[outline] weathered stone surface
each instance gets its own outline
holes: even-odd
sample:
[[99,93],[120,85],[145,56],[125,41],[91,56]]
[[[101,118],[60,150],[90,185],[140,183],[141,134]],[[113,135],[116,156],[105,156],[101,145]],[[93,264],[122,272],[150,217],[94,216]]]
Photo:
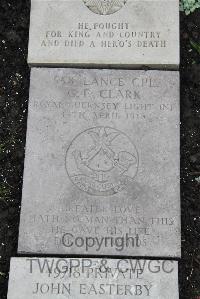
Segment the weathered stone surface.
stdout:
[[32,0],[31,11],[29,51],[28,61],[30,65],[83,66],[109,66],[138,68],[142,66],[147,66],[157,68],[176,68],[179,64],[179,0],[147,0],[143,1],[131,0],[126,1],[122,0],[70,0],[42,1]]
[[19,252],[58,254],[86,254],[140,256],[180,256],[180,211],[179,186],[179,72],[146,71],[57,69],[32,69],[31,78],[27,137],[19,243]]
[[178,279],[177,262],[167,260],[163,261],[159,260],[111,260],[89,259],[69,259],[47,258],[12,258],[11,263],[10,277],[9,284],[8,299],[12,299],[59,298],[59,299],[70,298],[78,299],[91,297],[94,298],[129,298],[170,299],[178,299]]

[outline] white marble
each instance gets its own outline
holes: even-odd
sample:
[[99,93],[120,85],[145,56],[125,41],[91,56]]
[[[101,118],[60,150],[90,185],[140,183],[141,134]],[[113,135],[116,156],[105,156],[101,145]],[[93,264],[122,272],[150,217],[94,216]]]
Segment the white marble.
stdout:
[[97,254],[102,255],[180,257],[180,209],[179,174],[179,72],[150,71],[65,69],[42,69],[38,68],[31,71],[30,94],[26,150],[19,242],[19,252],[24,253],[69,254]]
[[102,298],[107,299],[111,298],[128,299],[134,298],[163,299],[178,299],[178,266],[176,261],[160,260],[120,260],[80,259],[39,258],[25,258],[12,258],[11,261],[9,285],[8,295],[7,299],[41,299],[45,298],[52,299],[63,299],[67,298],[72,299],[91,298],[96,299]]
[[68,66],[107,67],[107,66],[127,68],[139,68],[143,67],[162,68],[178,68],[179,62],[179,0],[158,0],[154,1],[150,0],[141,1],[131,0],[108,0],[105,5],[101,5],[106,1],[98,0],[90,0],[40,1],[32,0],[31,11],[29,48],[28,61],[30,65],[39,66],[46,65],[51,66]]

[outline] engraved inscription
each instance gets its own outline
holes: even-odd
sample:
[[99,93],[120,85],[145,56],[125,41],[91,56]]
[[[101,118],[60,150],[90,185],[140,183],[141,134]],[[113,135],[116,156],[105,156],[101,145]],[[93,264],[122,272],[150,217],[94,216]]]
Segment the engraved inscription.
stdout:
[[114,13],[118,11],[126,4],[127,0],[83,0],[84,4],[93,12],[97,14],[104,15],[109,15]]
[[131,140],[123,133],[113,128],[107,127],[93,127],[79,134],[72,142],[67,150],[66,159],[66,170],[72,182],[80,189],[91,195],[103,196],[107,196],[115,194],[124,189],[133,179],[137,173],[138,165],[138,154],[136,149]]
[[[154,298],[158,298],[158,294],[162,294],[162,299],[177,299],[178,284],[177,273],[177,262],[169,260],[124,259],[90,258],[85,258],[12,258],[10,274],[12,278],[9,282],[9,290],[8,299],[14,299],[18,298],[23,299],[40,299],[44,298],[62,299],[66,298],[71,299],[78,299],[85,298],[100,299],[125,298],[130,299],[135,298],[139,299]],[[15,296],[20,288],[20,297]],[[170,291],[166,286],[170,285]]]

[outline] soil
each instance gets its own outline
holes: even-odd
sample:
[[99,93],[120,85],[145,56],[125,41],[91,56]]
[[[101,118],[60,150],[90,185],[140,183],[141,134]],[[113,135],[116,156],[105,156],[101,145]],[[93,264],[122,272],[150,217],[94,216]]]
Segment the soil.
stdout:
[[[0,77],[0,299],[7,299],[7,287],[10,257],[17,255],[18,228],[20,211],[25,142],[29,83],[29,69],[26,63],[28,40],[30,5],[29,0],[1,0],[0,5],[0,64],[1,68]],[[199,298],[200,294],[200,53],[192,47],[191,42],[200,43],[200,8],[188,16],[182,13],[180,18],[181,38],[181,159],[181,192],[182,214],[182,258],[179,264],[180,298],[185,299]]]

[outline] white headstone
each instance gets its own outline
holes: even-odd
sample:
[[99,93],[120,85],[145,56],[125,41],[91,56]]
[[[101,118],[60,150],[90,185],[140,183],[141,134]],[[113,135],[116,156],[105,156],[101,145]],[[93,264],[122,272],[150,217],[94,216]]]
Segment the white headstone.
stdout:
[[18,252],[56,254],[88,254],[162,257],[167,256],[180,257],[180,206],[179,181],[179,72],[107,70],[59,69],[32,69],[31,78],[27,138],[19,244]]
[[179,64],[179,0],[173,0],[105,0],[52,0],[48,1],[40,0],[32,0],[31,10],[30,31],[29,48],[28,61],[30,65],[39,66],[46,65],[51,66],[86,66],[88,67],[107,66],[133,68],[139,68],[146,66],[156,68],[177,68]]
[[178,279],[177,262],[166,260],[115,260],[87,259],[31,258],[12,258],[11,263],[9,284],[8,299],[42,299],[46,298],[51,299],[63,299],[67,298],[71,299],[102,298],[107,299],[111,298],[128,299],[134,298],[163,299],[178,299]]

